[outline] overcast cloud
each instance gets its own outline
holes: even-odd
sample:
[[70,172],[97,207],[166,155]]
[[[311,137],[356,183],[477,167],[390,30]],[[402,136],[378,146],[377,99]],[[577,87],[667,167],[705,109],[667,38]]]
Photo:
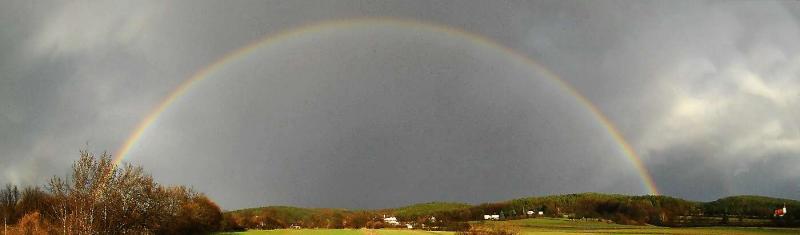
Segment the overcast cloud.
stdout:
[[[442,24],[485,36],[545,65],[593,102],[619,129],[643,159],[663,194],[697,200],[711,200],[728,195],[753,194],[800,199],[800,3],[789,1],[706,2],[690,1],[523,1],[223,1],[41,2],[4,0],[0,10],[0,183],[42,184],[52,175],[65,175],[79,148],[112,152],[119,148],[140,120],[182,81],[228,52],[270,34],[325,20],[386,16]],[[592,191],[632,194],[647,194],[635,169],[589,111],[563,90],[512,56],[463,38],[399,25],[360,26],[303,35],[258,50],[227,65],[193,87],[160,117],[132,150],[126,161],[143,165],[161,183],[190,185],[210,196],[225,209],[280,204],[320,207],[376,208],[428,201],[460,201],[474,203],[525,196]]]

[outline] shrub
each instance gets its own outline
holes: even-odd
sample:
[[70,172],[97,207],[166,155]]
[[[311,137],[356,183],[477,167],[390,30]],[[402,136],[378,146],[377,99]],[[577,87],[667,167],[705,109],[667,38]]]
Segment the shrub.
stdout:
[[21,233],[27,235],[31,235],[48,234],[49,225],[42,219],[40,214],[38,211],[34,211],[23,216],[18,222],[18,228]]

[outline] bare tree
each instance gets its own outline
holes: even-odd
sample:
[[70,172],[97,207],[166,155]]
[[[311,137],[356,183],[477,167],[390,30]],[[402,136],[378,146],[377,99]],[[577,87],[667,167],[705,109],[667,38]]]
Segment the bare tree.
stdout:
[[16,206],[20,198],[20,194],[16,185],[6,184],[4,189],[0,189],[0,213],[2,213],[4,225],[4,234],[7,229],[7,225],[15,223],[18,217],[16,209]]
[[51,200],[49,213],[60,226],[62,234],[115,234],[138,233],[175,234],[189,234],[206,233],[217,230],[222,219],[221,210],[206,197],[185,187],[164,187],[159,185],[140,167],[124,164],[119,167],[115,165],[110,155],[104,153],[98,157],[86,151],[80,151],[80,157],[72,166],[70,178],[53,177],[48,184]]

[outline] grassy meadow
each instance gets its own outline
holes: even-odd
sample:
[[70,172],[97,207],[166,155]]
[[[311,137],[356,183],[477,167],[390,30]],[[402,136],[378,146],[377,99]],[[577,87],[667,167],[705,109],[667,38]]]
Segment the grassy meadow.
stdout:
[[537,218],[533,219],[525,219],[521,220],[475,223],[474,226],[499,227],[509,228],[522,234],[707,234],[711,235],[720,234],[739,234],[743,235],[770,234],[800,234],[800,229],[740,227],[707,227],[683,228],[629,225],[623,225],[603,222],[591,221],[572,221],[567,219],[551,218]]
[[232,234],[255,235],[309,235],[382,235],[427,235],[442,234],[449,235],[456,234],[453,232],[441,232],[418,230],[405,230],[383,229],[278,229],[276,230],[250,230],[245,232],[229,233],[219,233],[222,234]]
[[[550,218],[536,218],[510,221],[474,222],[473,226],[489,228],[502,227],[523,234],[637,234],[683,234],[734,235],[787,234],[800,234],[800,229],[794,228],[768,228],[746,227],[713,227],[679,228],[611,224],[603,222],[591,221],[571,221],[566,219]],[[318,234],[347,235],[413,235],[436,234],[456,234],[452,232],[440,232],[416,230],[372,229],[279,229],[277,230],[253,230],[235,233],[221,233],[225,234],[270,235]]]

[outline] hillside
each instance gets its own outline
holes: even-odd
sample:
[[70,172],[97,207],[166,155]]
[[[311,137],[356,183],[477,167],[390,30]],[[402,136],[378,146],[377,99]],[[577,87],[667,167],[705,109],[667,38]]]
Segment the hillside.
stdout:
[[741,215],[751,217],[765,217],[773,214],[773,210],[784,205],[785,205],[789,208],[800,208],[800,201],[788,199],[776,198],[753,195],[741,195],[722,198],[711,202],[705,203],[702,205],[704,213],[711,215],[722,215],[726,214],[736,216]]
[[[709,202],[696,202],[673,197],[645,195],[637,196],[614,194],[588,193],[570,194],[518,198],[504,201],[485,203],[477,205],[449,202],[438,202],[420,203],[402,207],[373,210],[317,209],[282,206],[273,206],[238,210],[224,213],[227,219],[234,223],[247,227],[260,226],[260,228],[284,228],[292,224],[307,227],[332,228],[349,227],[385,227],[381,219],[383,215],[395,216],[406,223],[432,223],[427,220],[432,216],[437,217],[439,224],[427,224],[431,226],[449,227],[461,222],[482,220],[485,214],[496,214],[505,220],[528,218],[527,211],[542,212],[544,217],[595,218],[619,224],[673,226],[702,226],[725,225],[752,226],[772,225],[779,226],[791,226],[800,225],[800,220],[792,212],[783,217],[773,217],[773,210],[785,204],[788,208],[800,208],[800,202],[795,200],[748,195],[728,197]],[[738,220],[728,220],[729,216]]]
[[414,218],[426,215],[430,215],[449,212],[467,209],[473,206],[468,204],[463,203],[443,202],[430,202],[428,203],[422,203],[396,208],[385,210],[400,218]]
[[240,214],[268,214],[277,217],[283,218],[289,221],[298,221],[306,218],[315,213],[317,213],[324,209],[316,209],[296,207],[286,206],[268,206],[266,207],[253,208],[249,208],[233,211],[227,212],[225,213]]

